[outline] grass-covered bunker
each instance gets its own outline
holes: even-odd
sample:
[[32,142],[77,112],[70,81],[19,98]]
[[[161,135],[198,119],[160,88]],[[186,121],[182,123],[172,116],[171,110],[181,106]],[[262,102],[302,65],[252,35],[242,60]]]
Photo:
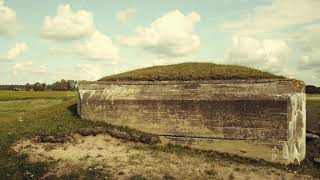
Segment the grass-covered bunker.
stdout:
[[202,149],[206,149],[224,152],[286,164],[299,162],[304,159],[306,150],[305,141],[305,129],[306,125],[304,84],[300,81],[288,79],[245,67],[238,66],[220,65],[205,63],[185,63],[176,65],[159,66],[132,71],[107,77],[95,82],[80,82],[79,87],[79,93],[78,112],[82,118],[94,121],[103,121],[111,124],[125,126],[145,132],[160,135],[163,143],[176,143]]

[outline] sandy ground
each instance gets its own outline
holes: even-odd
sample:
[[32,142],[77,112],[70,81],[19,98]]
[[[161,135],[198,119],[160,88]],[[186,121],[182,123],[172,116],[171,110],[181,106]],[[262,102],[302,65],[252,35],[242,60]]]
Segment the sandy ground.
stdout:
[[301,176],[294,172],[290,173],[286,171],[273,168],[233,162],[223,160],[223,159],[211,160],[201,155],[194,155],[171,153],[152,149],[147,145],[139,143],[129,142],[125,142],[107,135],[87,136],[86,137],[76,134],[71,136],[71,142],[63,143],[38,143],[32,140],[27,140],[21,141],[13,146],[13,150],[19,153],[23,153],[27,154],[30,160],[34,162],[55,162],[54,168],[45,176],[53,175],[58,177],[79,171],[79,169],[99,170],[107,174],[106,179],[128,179],[135,175],[141,175],[149,179],[163,179],[167,177],[179,179],[267,179],[313,179],[308,176]]

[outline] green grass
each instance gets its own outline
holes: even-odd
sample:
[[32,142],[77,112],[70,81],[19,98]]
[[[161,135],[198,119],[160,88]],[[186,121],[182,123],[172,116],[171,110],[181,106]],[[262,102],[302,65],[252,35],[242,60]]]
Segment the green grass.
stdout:
[[[125,127],[116,127],[108,124],[83,120],[78,117],[76,113],[76,92],[28,92],[0,91],[0,175],[0,179],[28,179],[31,173],[34,179],[40,177],[47,171],[51,164],[43,163],[32,163],[27,160],[27,156],[22,155],[18,155],[10,150],[11,145],[21,139],[31,138],[35,136],[62,136],[77,132],[91,131],[96,127],[104,127],[116,136],[123,135],[120,138],[132,139],[136,141],[146,142],[147,143],[153,140],[151,136]],[[78,172],[79,176],[88,172]],[[119,135],[118,131],[124,132]]]
[[307,98],[307,117],[309,113],[311,118],[312,115],[312,119],[313,121],[315,120],[320,121],[320,95],[308,95]]
[[26,160],[27,157],[22,155],[20,156],[10,151],[10,146],[17,141],[24,138],[30,138],[36,135],[50,135],[63,134],[71,132],[81,128],[90,126],[90,122],[84,121],[75,116],[75,93],[65,92],[18,92],[0,91],[0,171],[0,179],[16,179],[29,178],[30,172],[34,178],[39,177],[45,173],[46,167],[50,164],[40,163],[31,163]]
[[61,98],[65,99],[69,97],[73,97],[76,96],[76,92],[68,91],[45,91],[41,92],[27,91],[0,91],[0,101],[16,100],[35,99],[52,99]]
[[312,130],[319,131],[320,133],[320,99],[320,95],[308,95],[307,100],[307,119],[309,123],[308,123],[307,127]]
[[124,81],[139,80],[152,81],[161,80],[165,81],[178,80],[207,80],[230,79],[261,79],[280,78],[284,78],[269,73],[246,67],[234,65],[221,65],[209,63],[184,63],[180,64],[160,66],[157,66],[135,70],[105,77],[98,81]]
[[307,112],[312,113],[313,117],[314,118],[320,121],[320,95],[311,95],[307,97]]
[[308,95],[307,97],[307,101],[320,101],[320,95]]

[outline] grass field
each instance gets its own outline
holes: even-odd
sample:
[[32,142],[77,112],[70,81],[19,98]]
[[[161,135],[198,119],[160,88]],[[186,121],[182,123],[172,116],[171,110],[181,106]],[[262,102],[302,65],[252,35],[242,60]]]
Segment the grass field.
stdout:
[[47,134],[67,133],[79,128],[86,126],[86,122],[82,121],[72,114],[74,113],[68,110],[75,102],[75,93],[65,92],[18,92],[0,91],[0,168],[0,177],[4,178],[7,177],[8,179],[13,178],[19,179],[25,176],[26,171],[33,171],[36,176],[42,174],[46,166],[45,164],[29,164],[25,157],[18,156],[9,150],[10,145],[18,140],[31,137],[36,135]]
[[13,91],[0,91],[0,101],[18,100],[35,99],[66,99],[70,97],[75,97],[76,93],[75,92],[67,91],[46,91],[42,92],[26,91],[19,91],[21,92]]
[[[0,91],[0,179],[36,179],[44,175],[52,165],[50,162],[29,162],[27,155],[19,155],[13,152],[10,147],[19,140],[31,138],[38,135],[44,136],[48,135],[59,136],[72,133],[84,128],[93,128],[99,126],[103,126],[107,128],[118,128],[106,124],[89,122],[81,119],[76,115],[76,93],[72,92],[18,92]],[[201,164],[195,157],[201,157],[205,154],[205,163],[209,163],[218,159],[230,158],[228,156],[201,152],[183,148],[179,146],[169,145],[163,149],[156,147],[142,147],[152,149],[156,152],[158,151],[165,152],[176,153],[175,158],[184,159],[188,156],[181,156],[181,154],[192,154],[191,159]],[[320,120],[320,96],[310,96],[308,99],[307,108],[313,111]],[[224,162],[227,168],[231,163],[238,170],[237,166],[246,167],[243,163],[252,162],[241,158],[232,157],[230,161]],[[100,176],[92,171],[77,171],[75,174],[64,179],[77,178],[84,175],[88,179]],[[253,167],[259,167],[254,171],[259,171],[264,168],[271,169],[275,169],[274,165],[266,163],[253,162]],[[314,167],[309,164],[301,167],[291,167],[294,169],[301,169],[301,171],[310,175],[315,172]],[[125,128],[119,130],[126,131],[135,138],[139,137],[139,133]],[[284,173],[288,173],[287,167],[277,166],[276,169],[280,169],[278,174]],[[131,179],[145,179],[138,174]],[[144,138],[148,136],[147,134],[140,134]],[[152,150],[150,158],[154,155]],[[271,172],[278,170],[265,170]],[[169,179],[173,177],[168,176]]]
[[[0,179],[21,179],[30,178],[29,173],[32,173],[32,178],[41,177],[46,171],[46,169],[51,165],[47,163],[31,163],[28,161],[26,156],[20,156],[10,150],[10,146],[18,140],[31,138],[37,135],[44,136],[61,136],[75,132],[84,128],[91,128],[104,126],[109,129],[117,128],[107,124],[97,123],[81,120],[76,114],[76,92],[26,92],[0,91],[0,173]],[[131,135],[135,137],[144,136],[144,141],[148,141],[148,135],[133,131],[126,128],[118,128],[123,131],[127,131]],[[78,172],[78,176],[87,172]]]
[[280,78],[284,78],[269,73],[246,67],[234,65],[221,65],[209,63],[183,63],[181,64],[169,65],[161,66],[157,66],[135,70],[102,78],[100,81],[114,81],[141,80],[150,81],[161,80],[165,81],[176,80],[206,80],[229,79],[261,79]]
[[308,101],[320,101],[320,95],[308,95],[307,98]]

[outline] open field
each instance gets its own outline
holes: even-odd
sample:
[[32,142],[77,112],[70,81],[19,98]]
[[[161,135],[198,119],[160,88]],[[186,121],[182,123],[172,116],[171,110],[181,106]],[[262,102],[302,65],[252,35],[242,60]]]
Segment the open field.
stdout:
[[[101,123],[95,123],[82,120],[76,115],[76,93],[68,92],[16,92],[0,91],[0,179],[37,179],[41,177],[52,179],[59,177],[63,179],[77,178],[92,179],[194,179],[283,179],[311,179],[320,176],[320,168],[312,164],[310,160],[316,155],[320,155],[314,144],[309,142],[307,158],[300,166],[293,165],[287,166],[274,164],[262,161],[243,158],[226,154],[204,151],[200,151],[174,145],[160,145],[156,137],[126,128],[116,127]],[[320,119],[320,96],[308,97],[307,107],[308,113],[312,113],[315,122]]]
[[32,91],[19,91],[21,92],[13,91],[0,91],[0,101],[17,100],[36,99],[62,99],[66,99],[70,97],[74,97],[76,96],[76,92],[62,91],[40,91],[36,92]]
[[308,122],[307,125],[307,129],[320,132],[320,95],[309,95],[307,98],[307,118]]
[[320,101],[320,95],[308,95],[307,98],[308,101]]

